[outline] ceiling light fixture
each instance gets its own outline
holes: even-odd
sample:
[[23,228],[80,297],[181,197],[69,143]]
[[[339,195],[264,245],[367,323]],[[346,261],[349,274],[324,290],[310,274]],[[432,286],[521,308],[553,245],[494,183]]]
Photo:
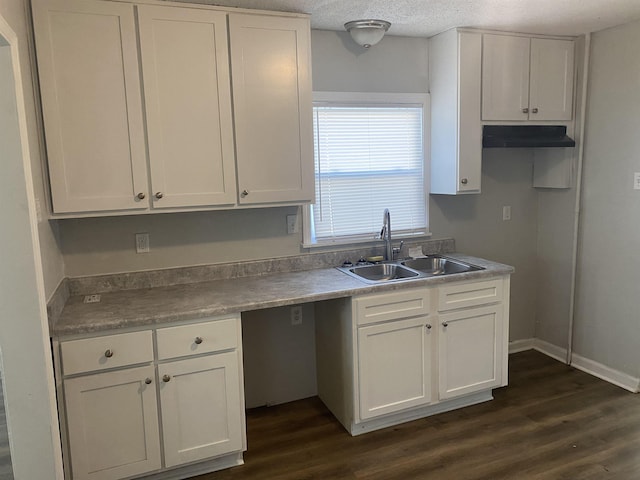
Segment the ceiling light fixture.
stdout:
[[349,32],[354,41],[365,48],[367,48],[378,43],[383,37],[385,33],[390,27],[391,23],[383,20],[355,20],[344,24],[345,29]]

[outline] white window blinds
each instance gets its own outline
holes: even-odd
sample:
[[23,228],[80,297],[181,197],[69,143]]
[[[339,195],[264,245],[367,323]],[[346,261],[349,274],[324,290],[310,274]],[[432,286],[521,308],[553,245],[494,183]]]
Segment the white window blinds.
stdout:
[[380,232],[384,208],[390,209],[394,235],[423,234],[427,232],[427,216],[424,171],[425,167],[423,137],[424,105],[375,104],[371,105],[337,105],[332,103],[314,105],[314,124],[316,203],[312,207],[311,242],[324,243],[354,239],[374,239]]

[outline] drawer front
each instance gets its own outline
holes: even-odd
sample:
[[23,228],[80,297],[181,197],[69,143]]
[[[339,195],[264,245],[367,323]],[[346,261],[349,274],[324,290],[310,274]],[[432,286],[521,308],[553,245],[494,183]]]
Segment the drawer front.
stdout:
[[118,367],[149,362],[153,361],[152,331],[142,331],[123,334],[105,336],[62,342],[61,347],[62,365],[64,375],[71,375],[85,372],[96,371]]
[[159,360],[227,350],[237,348],[238,344],[238,334],[237,323],[239,319],[234,317],[209,322],[158,329],[156,333],[157,337],[158,356]]
[[503,280],[494,280],[470,283],[446,285],[439,288],[438,292],[438,311],[446,311],[456,309],[500,302],[503,300]]
[[429,290],[425,288],[420,289],[404,290],[390,293],[371,295],[354,298],[355,311],[358,325],[362,325],[379,322],[422,315],[428,315],[430,312]]

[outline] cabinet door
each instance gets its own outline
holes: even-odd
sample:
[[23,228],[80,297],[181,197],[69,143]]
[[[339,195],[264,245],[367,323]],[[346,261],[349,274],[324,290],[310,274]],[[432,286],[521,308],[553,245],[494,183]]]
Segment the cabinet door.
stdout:
[[156,389],[154,383],[154,366],[136,368],[69,379],[64,381],[64,388],[73,480],[105,480],[118,479],[156,470],[161,468]]
[[242,450],[243,446],[243,428],[242,415],[244,415],[240,394],[240,383],[241,379],[237,350],[227,353],[195,358],[158,365],[159,376],[161,380],[160,389],[165,460],[166,467],[172,466]]
[[529,61],[530,39],[526,37],[484,34],[483,37],[482,120],[527,120],[529,108]]
[[229,20],[238,181],[239,203],[246,204],[289,202],[311,202],[314,195],[313,171],[312,108],[310,66],[310,31],[308,19],[268,17],[254,15],[230,14]]
[[503,328],[502,305],[496,305],[488,307],[476,308],[440,315],[439,355],[439,398],[445,399],[493,388],[502,385]]
[[138,58],[133,4],[88,0],[33,0],[34,24],[53,205],[55,213],[140,209],[148,208],[145,141],[143,127]]
[[359,408],[359,418],[363,420],[421,405],[431,403],[431,381],[432,329],[427,327],[427,317],[419,317],[411,319],[394,321],[386,323],[358,328],[357,336],[358,360],[358,378]]
[[530,96],[530,120],[571,120],[572,116],[574,73],[574,42],[566,40],[543,39],[535,38],[531,40],[531,73]]
[[202,206],[234,204],[236,197],[228,50],[226,20],[226,13],[197,9],[143,5],[138,7],[141,52],[148,134],[153,208]]

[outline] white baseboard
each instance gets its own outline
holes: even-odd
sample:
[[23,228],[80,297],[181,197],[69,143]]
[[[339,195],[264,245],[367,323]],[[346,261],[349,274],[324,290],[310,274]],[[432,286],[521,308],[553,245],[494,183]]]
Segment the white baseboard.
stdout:
[[509,354],[511,354],[529,350],[534,348],[534,340],[536,340],[532,338],[530,339],[525,339],[517,340],[509,342]]
[[535,350],[540,352],[563,363],[566,363],[567,352],[566,348],[559,347],[555,345],[537,338],[535,338],[533,347]]
[[[611,368],[607,366],[574,353],[572,355],[571,366],[577,369],[634,393],[640,393],[640,379]],[[509,343],[509,354],[515,353],[532,349],[540,352],[563,363],[566,363],[567,349],[562,347],[557,346],[537,338],[516,340]]]
[[633,393],[639,393],[640,379],[616,370],[594,361],[574,353],[572,356],[572,360],[571,365],[576,368],[582,371],[625,389]]

